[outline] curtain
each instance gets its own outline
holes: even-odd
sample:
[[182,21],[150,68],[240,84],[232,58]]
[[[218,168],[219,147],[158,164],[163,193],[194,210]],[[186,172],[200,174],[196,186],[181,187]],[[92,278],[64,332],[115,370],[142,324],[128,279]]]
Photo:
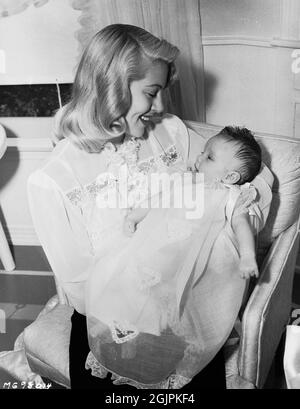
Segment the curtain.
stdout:
[[11,15],[19,13],[25,10],[30,4],[34,4],[36,7],[40,7],[48,2],[48,0],[0,0],[0,18],[3,17],[7,17]]
[[92,36],[99,30],[107,25],[115,23],[122,23],[136,25],[144,28],[156,36],[164,38],[179,48],[181,53],[176,63],[179,75],[179,79],[170,91],[170,98],[167,103],[168,112],[175,114],[184,119],[199,121],[205,121],[204,86],[203,55],[201,35],[200,0],[73,0],[72,4],[74,9],[83,11],[79,20],[81,28],[77,34],[80,45],[80,52],[84,48]]

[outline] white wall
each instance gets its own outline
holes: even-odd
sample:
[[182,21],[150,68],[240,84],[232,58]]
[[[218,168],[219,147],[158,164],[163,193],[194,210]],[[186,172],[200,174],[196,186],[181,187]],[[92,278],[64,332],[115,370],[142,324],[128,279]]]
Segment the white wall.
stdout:
[[3,158],[0,161],[0,219],[7,233],[9,241],[16,245],[39,245],[33,226],[28,204],[26,187],[29,174],[40,166],[52,149],[51,136],[51,130],[53,126],[53,118],[0,118],[0,122],[10,136],[7,141],[8,146]]
[[74,35],[79,27],[78,18],[80,13],[72,8],[69,0],[51,0],[43,6],[38,8],[33,6],[28,7],[24,12],[0,19],[0,47],[2,59],[5,57],[5,63],[6,73],[0,73],[0,84],[54,83],[56,79],[61,83],[72,82],[74,75],[74,67],[76,63],[76,58],[78,54],[77,46],[77,42]]
[[[253,130],[300,137],[300,135],[294,135],[295,118],[294,113],[294,76],[291,70],[291,61],[292,44],[284,47],[277,41],[284,33],[284,24],[289,25],[284,19],[284,9],[295,0],[269,0],[265,1],[253,0],[201,0],[202,29],[204,45],[204,63],[206,78],[206,94],[207,98],[206,113],[206,121],[217,125],[233,124],[246,126]],[[294,16],[290,13],[290,24],[300,18],[300,14]]]
[[205,36],[214,35],[250,35],[257,36],[272,37],[275,31],[279,30],[278,20],[280,9],[280,0],[200,0],[201,11],[202,33]]

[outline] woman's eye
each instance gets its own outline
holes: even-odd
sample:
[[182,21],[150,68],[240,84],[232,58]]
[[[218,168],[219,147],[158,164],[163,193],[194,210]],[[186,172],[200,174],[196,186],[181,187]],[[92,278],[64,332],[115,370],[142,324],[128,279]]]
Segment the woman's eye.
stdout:
[[148,93],[147,92],[148,96],[152,97],[150,98],[155,98],[156,96],[156,94]]

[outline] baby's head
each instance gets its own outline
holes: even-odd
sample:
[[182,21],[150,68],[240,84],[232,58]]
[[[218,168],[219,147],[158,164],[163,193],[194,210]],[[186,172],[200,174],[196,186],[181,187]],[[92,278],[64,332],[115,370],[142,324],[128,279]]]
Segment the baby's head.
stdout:
[[210,138],[205,145],[204,151],[197,158],[195,164],[196,170],[204,174],[204,181],[207,182],[221,181],[227,184],[236,184],[241,185],[247,182],[251,182],[260,171],[261,163],[261,150],[259,145],[252,134],[248,129],[244,128],[227,126],[221,130],[218,134]]

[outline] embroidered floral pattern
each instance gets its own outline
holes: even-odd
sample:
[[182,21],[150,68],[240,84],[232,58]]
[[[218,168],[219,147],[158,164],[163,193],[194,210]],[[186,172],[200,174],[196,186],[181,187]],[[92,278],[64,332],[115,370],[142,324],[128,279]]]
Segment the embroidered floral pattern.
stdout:
[[72,204],[76,206],[82,202],[84,194],[84,191],[80,188],[74,188],[74,189],[70,191],[70,192],[66,194],[68,198],[71,202]]
[[144,200],[148,194],[148,190],[144,185],[141,190],[141,184],[145,185],[145,181],[141,182],[139,176],[147,175],[151,172],[157,171],[160,167],[170,167],[181,158],[180,154],[176,151],[176,146],[172,145],[157,157],[150,157],[149,159],[138,162],[138,152],[140,148],[140,143],[133,139],[122,144],[117,151],[113,144],[107,143],[104,149],[104,153],[109,163],[108,171],[102,174],[94,181],[81,188],[77,187],[73,189],[66,194],[68,198],[74,206],[81,206],[85,201],[94,200],[100,195],[103,194],[104,190],[110,188],[117,189],[117,185],[120,167],[123,165],[127,165],[129,172],[128,186],[130,194],[138,189],[139,193],[136,198],[137,202]]
[[103,190],[112,185],[112,183],[116,181],[110,177],[109,177],[105,180],[102,179],[94,181],[91,183],[86,185],[82,188],[77,187],[68,192],[66,195],[71,202],[74,206],[79,206],[90,199],[95,199],[99,193],[103,192]]
[[150,173],[151,170],[156,170],[156,163],[154,157],[152,157],[146,160],[140,161],[137,166],[138,166],[139,171],[146,175]]
[[103,190],[104,189],[112,185],[115,180],[110,178],[105,179],[107,180],[99,181],[97,180],[88,185],[86,185],[85,189],[88,195],[93,198],[96,198],[98,194],[102,192]]
[[173,145],[167,149],[164,153],[159,156],[159,158],[164,164],[165,165],[169,167],[177,161],[179,160],[179,155],[176,149],[176,147],[177,146]]

